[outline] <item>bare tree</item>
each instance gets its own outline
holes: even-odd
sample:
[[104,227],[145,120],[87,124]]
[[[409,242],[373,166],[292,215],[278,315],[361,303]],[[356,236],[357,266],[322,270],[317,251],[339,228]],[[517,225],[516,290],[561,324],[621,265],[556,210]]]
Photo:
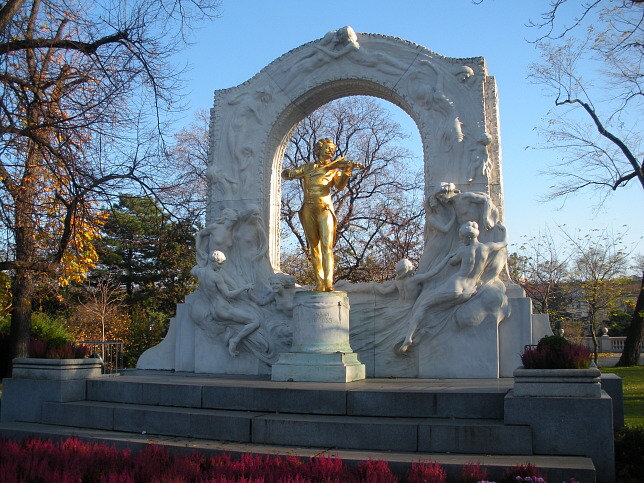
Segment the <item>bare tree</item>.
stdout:
[[[392,275],[395,262],[394,257],[406,257],[417,261],[422,251],[422,222],[424,215],[421,197],[422,178],[420,172],[409,166],[410,153],[398,144],[406,137],[399,125],[390,119],[385,109],[374,98],[360,97],[349,97],[325,105],[303,120],[294,131],[285,154],[284,166],[290,168],[313,161],[313,146],[316,140],[326,137],[331,138],[338,148],[336,154],[366,165],[367,169],[355,171],[345,190],[332,194],[337,217],[337,242],[335,250],[338,260],[335,278],[353,281],[385,279]],[[295,183],[283,184],[281,217],[283,225],[282,233],[291,233],[299,243],[300,256],[307,251],[306,241],[297,214],[301,206],[302,188]],[[293,254],[286,253],[284,259]]]
[[566,307],[569,301],[566,284],[569,275],[568,256],[555,241],[550,230],[546,227],[543,232],[532,238],[522,245],[521,263],[517,275],[517,281],[524,289],[535,304],[536,310],[540,313],[547,313],[556,326],[560,326],[567,313]]
[[622,249],[621,237],[605,231],[596,231],[581,238],[574,237],[563,231],[564,235],[570,244],[574,265],[574,269],[571,274],[571,279],[577,291],[575,295],[583,304],[590,333],[593,342],[595,363],[597,362],[598,350],[597,334],[601,317],[617,304],[625,294],[623,290],[623,279],[628,263],[629,253]]
[[644,173],[642,169],[641,127],[642,87],[641,58],[644,51],[644,3],[625,0],[619,1],[595,1],[583,3],[571,24],[559,26],[557,13],[566,6],[567,0],[551,1],[551,9],[543,15],[541,21],[532,23],[542,33],[535,42],[542,54],[542,61],[531,66],[530,77],[533,81],[544,86],[549,94],[553,96],[556,108],[547,124],[541,131],[545,138],[543,147],[556,150],[562,154],[561,162],[550,173],[558,182],[551,196],[562,196],[584,188],[601,187],[616,190],[636,178],[644,189]]
[[[86,300],[80,301],[75,313],[73,327],[69,327],[77,338],[96,340],[98,337],[102,343],[106,341],[106,335],[113,337],[117,336],[124,331],[127,314],[124,309],[125,295],[119,285],[108,280],[101,280],[94,286],[88,287],[88,296]],[[103,344],[101,356],[105,359],[104,346]]]
[[31,307],[35,273],[57,271],[66,259],[75,263],[89,263],[86,251],[91,242],[87,237],[100,216],[96,205],[116,193],[134,185],[149,191],[159,186],[152,162],[163,149],[162,121],[176,105],[180,91],[180,73],[169,61],[185,39],[183,32],[196,21],[217,14],[216,0],[145,0],[96,2],[80,0],[31,0],[20,2],[8,2],[0,11],[0,197],[0,221],[6,243],[0,269],[10,271],[12,276],[11,357],[26,355],[30,329]]
[[[643,95],[642,86],[642,55],[644,51],[644,3],[636,0],[590,0],[579,3],[566,0],[551,0],[549,8],[539,20],[529,23],[538,30],[536,44],[542,53],[542,62],[531,66],[531,78],[545,87],[554,98],[555,110],[542,131],[545,141],[542,147],[556,150],[562,154],[561,160],[547,172],[557,180],[551,197],[564,196],[588,188],[604,196],[636,179],[644,189],[644,182],[641,115]],[[641,308],[644,304],[644,292],[640,291],[628,335],[620,365],[636,365],[638,360],[642,334]],[[572,21],[563,23],[561,12],[567,9],[573,9]]]
[[175,171],[176,177],[182,181],[164,191],[163,198],[166,203],[176,207],[177,213],[182,219],[188,219],[194,222],[203,221],[207,199],[207,184],[206,171],[208,164],[208,157],[209,141],[208,137],[209,119],[209,112],[203,109],[196,112],[192,123],[174,135],[174,143],[168,151],[168,160],[171,169]]

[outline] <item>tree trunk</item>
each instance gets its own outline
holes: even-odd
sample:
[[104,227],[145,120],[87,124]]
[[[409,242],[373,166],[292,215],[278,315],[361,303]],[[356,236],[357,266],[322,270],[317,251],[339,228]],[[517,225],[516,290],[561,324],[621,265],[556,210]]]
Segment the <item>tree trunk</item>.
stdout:
[[593,358],[595,365],[597,365],[598,357],[598,342],[595,331],[594,323],[591,323],[591,334],[593,345]]
[[627,334],[623,351],[619,360],[616,365],[620,367],[635,366],[639,364],[642,341],[642,331],[644,307],[644,272],[643,274],[640,289],[632,319]]
[[10,348],[7,367],[9,372],[11,367],[11,360],[16,357],[28,357],[28,344],[31,333],[31,320],[32,308],[31,303],[34,290],[34,273],[30,265],[34,257],[35,247],[33,223],[28,213],[17,213],[18,225],[15,231],[16,251],[16,259],[18,263],[12,282],[12,306],[10,332]]

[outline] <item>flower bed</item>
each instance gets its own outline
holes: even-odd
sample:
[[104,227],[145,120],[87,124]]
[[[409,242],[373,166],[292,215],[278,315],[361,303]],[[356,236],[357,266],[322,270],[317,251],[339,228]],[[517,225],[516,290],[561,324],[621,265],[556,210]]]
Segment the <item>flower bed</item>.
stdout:
[[[214,482],[276,482],[365,482],[380,483],[400,481],[384,461],[363,461],[355,468],[350,468],[337,458],[320,457],[305,459],[292,456],[278,457],[266,457],[255,455],[244,455],[236,461],[228,455],[205,456],[196,453],[185,456],[173,456],[163,447],[149,446],[141,451],[120,450],[103,444],[85,443],[73,437],[59,443],[53,443],[48,440],[32,439],[19,442],[0,439],[0,481],[7,483],[30,481],[52,481],[67,483],[84,481],[121,483],[154,481],[175,483],[203,481]],[[446,472],[439,463],[413,463],[404,481],[433,483],[446,482]],[[511,467],[501,481],[522,481],[545,482],[535,467],[529,464]],[[471,463],[463,467],[459,480],[463,482],[485,481],[487,470],[479,464]]]
[[596,367],[590,368],[591,351],[583,346],[571,343],[561,336],[547,336],[540,340],[536,348],[527,348],[521,356],[523,367],[515,370],[513,374],[514,380],[514,396],[542,397],[601,397],[600,372]]

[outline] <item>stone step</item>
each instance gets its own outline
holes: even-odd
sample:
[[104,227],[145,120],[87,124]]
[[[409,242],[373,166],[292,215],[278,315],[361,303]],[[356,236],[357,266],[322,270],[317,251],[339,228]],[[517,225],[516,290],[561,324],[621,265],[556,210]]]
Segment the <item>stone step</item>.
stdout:
[[548,481],[564,481],[574,478],[585,483],[595,483],[595,467],[589,458],[574,456],[506,455],[472,454],[445,454],[410,452],[388,452],[357,450],[345,450],[316,447],[283,446],[264,444],[238,443],[172,436],[157,436],[148,434],[132,433],[33,423],[0,423],[0,438],[23,439],[35,436],[55,440],[63,440],[71,436],[90,442],[107,444],[136,451],[149,444],[162,445],[175,454],[185,454],[197,451],[206,454],[227,453],[235,458],[245,454],[251,454],[271,456],[286,455],[308,458],[316,456],[335,457],[341,458],[348,465],[355,466],[358,462],[368,460],[382,460],[387,462],[394,473],[401,478],[406,475],[412,463],[430,461],[439,463],[445,467],[449,482],[457,479],[462,466],[474,462],[487,467],[489,481],[498,480],[508,468],[520,464],[532,463],[543,473]]
[[42,417],[42,423],[107,430],[210,439],[216,439],[263,444],[312,446],[389,451],[485,453],[523,455],[532,454],[532,438],[530,426],[506,425],[496,420],[348,416],[275,413],[194,408],[184,408],[91,401],[65,402],[44,402]]
[[416,383],[413,388],[405,387],[405,382],[398,382],[400,388],[370,380],[345,384],[326,383],[322,389],[317,383],[293,383],[237,379],[212,381],[207,379],[185,378],[177,382],[159,381],[154,378],[128,377],[116,377],[87,380],[87,399],[95,401],[215,409],[289,413],[370,416],[444,418],[466,418],[503,419],[503,402],[507,389],[503,387],[471,392],[465,390],[424,389]]

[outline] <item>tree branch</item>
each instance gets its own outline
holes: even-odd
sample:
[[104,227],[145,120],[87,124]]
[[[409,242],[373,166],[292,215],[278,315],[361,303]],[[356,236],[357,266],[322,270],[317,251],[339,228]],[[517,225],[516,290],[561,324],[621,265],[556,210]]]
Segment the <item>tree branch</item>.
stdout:
[[26,50],[48,48],[70,50],[78,51],[88,55],[93,55],[101,46],[114,43],[120,43],[130,40],[127,31],[120,31],[102,38],[94,42],[84,42],[65,39],[27,38],[14,40],[9,42],[0,43],[0,54],[6,54],[22,50]]
[[[633,168],[633,173],[626,181],[631,178],[637,176],[644,189],[644,172],[642,171],[642,167],[637,159],[623,141],[606,129],[593,108],[587,103],[579,99],[568,99],[561,101],[558,99],[554,102],[558,106],[568,104],[580,104],[590,116],[596,126],[598,133],[608,139],[618,147],[627,159]],[[620,181],[615,185],[614,190],[622,182]]]

